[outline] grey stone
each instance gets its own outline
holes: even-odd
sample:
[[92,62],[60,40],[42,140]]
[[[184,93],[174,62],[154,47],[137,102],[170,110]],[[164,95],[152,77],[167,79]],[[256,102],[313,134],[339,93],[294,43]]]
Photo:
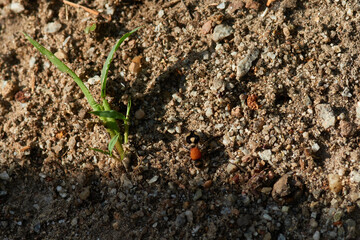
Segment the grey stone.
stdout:
[[244,75],[248,74],[247,73],[250,69],[252,65],[252,62],[257,58],[259,54],[259,50],[255,48],[249,50],[248,54],[242,59],[237,63],[236,71],[237,69],[236,78],[238,80],[240,80]]
[[332,109],[330,105],[328,104],[318,104],[316,107],[317,112],[320,119],[320,121],[323,127],[326,129],[335,125],[335,120],[336,120]]
[[224,24],[220,24],[220,25],[215,26],[212,38],[215,42],[221,41],[223,39],[231,35],[234,31],[232,27]]

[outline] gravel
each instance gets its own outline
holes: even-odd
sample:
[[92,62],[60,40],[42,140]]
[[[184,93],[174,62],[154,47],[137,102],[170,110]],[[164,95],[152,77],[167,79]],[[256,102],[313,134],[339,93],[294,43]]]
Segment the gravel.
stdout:
[[218,42],[224,39],[225,38],[229,37],[234,31],[232,27],[224,24],[218,24],[214,29],[213,36],[212,34],[212,39],[216,42]]

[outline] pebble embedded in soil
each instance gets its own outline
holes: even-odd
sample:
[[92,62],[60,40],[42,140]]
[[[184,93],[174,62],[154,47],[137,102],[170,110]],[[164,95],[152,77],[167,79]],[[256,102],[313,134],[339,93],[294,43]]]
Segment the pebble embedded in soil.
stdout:
[[329,186],[330,190],[334,193],[337,193],[341,191],[343,187],[342,184],[340,176],[336,174],[329,174],[328,177]]
[[13,98],[15,93],[18,89],[18,85],[13,82],[15,81],[7,80],[9,81],[3,80],[1,83],[1,93],[4,99],[8,99],[8,100]]
[[202,196],[202,190],[201,189],[197,189],[194,195],[193,200],[194,201],[195,201],[199,200]]
[[279,203],[280,204],[288,204],[296,202],[302,195],[303,191],[303,184],[298,176],[294,175],[285,174],[275,183],[273,187],[272,194],[273,199]]
[[10,4],[10,10],[16,13],[20,13],[24,11],[25,10],[24,6],[20,3],[19,3],[14,2]]
[[313,234],[313,240],[320,240],[320,233],[321,232],[317,231]]
[[180,228],[182,226],[186,223],[186,217],[185,213],[183,213],[179,214],[176,218],[175,223],[176,228]]
[[54,33],[58,32],[61,28],[62,27],[61,23],[57,22],[52,22],[48,23],[45,27],[45,32],[48,33]]
[[350,181],[356,183],[360,183],[360,172],[355,170],[352,170],[350,174]]
[[354,125],[351,123],[347,121],[343,120],[341,120],[339,124],[340,132],[340,134],[344,137],[348,137],[352,135],[353,135],[354,131]]
[[330,105],[331,104],[317,104],[316,107],[317,112],[320,119],[321,125],[326,129],[327,129],[335,125],[335,117],[332,109]]
[[235,165],[231,163],[229,163],[226,168],[226,171],[230,174],[235,172],[236,170],[237,172],[238,167]]
[[212,28],[212,21],[210,20],[206,22],[205,22],[202,27],[201,29],[201,33],[205,35],[209,33],[210,33],[210,32]]
[[261,152],[258,152],[258,154],[260,158],[261,159],[265,161],[271,161],[272,155],[272,153],[270,149],[268,149]]
[[251,67],[254,60],[259,56],[259,52],[261,52],[256,48],[254,48],[250,50],[249,51],[245,57],[238,61],[236,68],[236,79],[239,80],[244,76],[247,74]]
[[145,117],[145,113],[143,109],[138,109],[135,113],[135,118],[139,120],[143,119]]
[[9,174],[5,171],[4,171],[0,173],[0,179],[3,180],[7,181],[11,179],[10,178]]
[[359,125],[360,121],[360,100],[358,103],[357,101],[356,108],[356,121]]
[[224,24],[218,24],[214,29],[213,35],[212,38],[215,42],[218,42],[224,39],[225,38],[230,36],[234,31],[232,27]]
[[86,187],[79,195],[79,198],[84,201],[87,200],[87,199],[90,195],[90,187]]

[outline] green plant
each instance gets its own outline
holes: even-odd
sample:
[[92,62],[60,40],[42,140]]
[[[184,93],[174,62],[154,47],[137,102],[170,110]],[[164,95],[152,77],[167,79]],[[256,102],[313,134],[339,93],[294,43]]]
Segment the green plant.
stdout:
[[95,31],[96,27],[97,27],[96,23],[94,23],[92,24],[87,26],[84,31],[87,35],[88,34],[91,32]]
[[[110,105],[106,99],[106,86],[108,71],[112,60],[116,51],[124,40],[141,27],[139,27],[122,36],[113,47],[108,56],[103,66],[101,73],[101,96],[102,104],[97,103],[93,96],[80,78],[68,67],[52,53],[32,38],[27,33],[23,33],[33,46],[39,50],[44,55],[61,71],[70,75],[80,88],[84,94],[93,111],[91,113],[98,116],[105,127],[111,138],[111,139],[108,145],[108,151],[92,148],[91,149],[108,155],[115,158],[112,154],[114,147],[120,156],[121,161],[125,156],[123,144],[127,144],[128,140],[129,125],[130,121],[129,116],[131,105],[131,101],[129,98],[126,115],[111,109]],[[124,124],[124,133],[122,137],[120,128],[116,120],[122,120]]]

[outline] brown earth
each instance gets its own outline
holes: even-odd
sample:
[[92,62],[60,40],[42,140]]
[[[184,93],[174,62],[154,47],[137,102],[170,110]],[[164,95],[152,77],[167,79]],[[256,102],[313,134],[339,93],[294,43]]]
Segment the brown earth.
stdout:
[[[60,1],[20,1],[1,0],[0,6],[0,236],[4,239],[311,239],[360,239],[360,161],[359,142],[360,105],[359,91],[360,43],[360,6],[357,1],[321,0],[302,1],[288,0],[263,1],[241,0],[228,1],[188,0],[154,1],[84,0],[77,3],[102,13],[97,17],[81,8],[72,7]],[[25,39],[22,32],[26,32],[58,56],[84,80],[98,100],[100,84],[98,76],[108,53],[119,37],[138,26],[144,26],[120,47],[111,65],[107,90],[113,108],[125,113],[127,98],[132,99],[129,153],[132,161],[128,170],[119,162],[88,148],[106,149],[110,137],[92,114],[82,92],[70,77],[60,72]],[[191,130],[200,135],[203,167],[198,169],[190,159],[189,147],[185,139]],[[138,74],[131,64],[135,56],[143,57]],[[86,35],[84,29],[96,22],[96,30]]]

